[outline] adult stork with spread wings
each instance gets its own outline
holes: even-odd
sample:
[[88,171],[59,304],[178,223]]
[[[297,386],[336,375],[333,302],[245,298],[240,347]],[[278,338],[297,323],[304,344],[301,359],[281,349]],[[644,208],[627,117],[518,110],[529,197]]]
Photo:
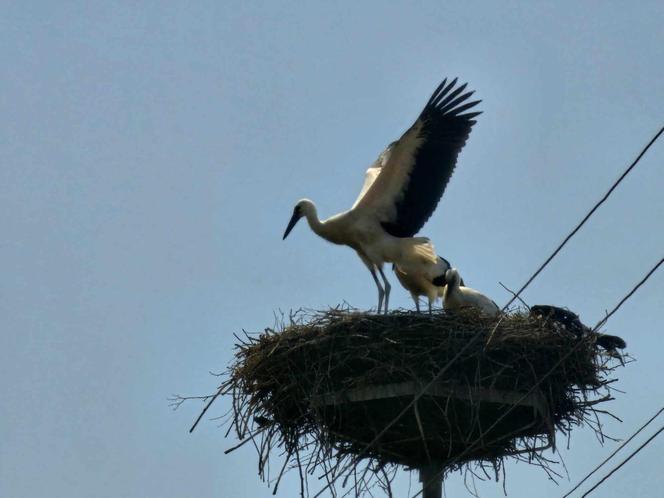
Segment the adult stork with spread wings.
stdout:
[[[390,144],[367,171],[363,187],[358,198],[350,210],[338,214],[323,221],[319,220],[315,204],[307,199],[299,200],[282,238],[287,237],[300,218],[306,217],[311,230],[331,243],[349,246],[355,250],[370,272],[378,289],[378,312],[388,310],[390,285],[383,271],[383,263],[393,262],[407,272],[415,272],[426,275],[431,281],[435,278],[437,255],[428,238],[414,236],[431,216],[437,205],[454,170],[457,159],[480,112],[467,112],[481,101],[467,101],[474,91],[463,93],[467,85],[456,86],[457,78],[448,83],[446,78],[434,92],[416,121],[397,141]],[[378,278],[377,271],[381,275],[383,286]]]

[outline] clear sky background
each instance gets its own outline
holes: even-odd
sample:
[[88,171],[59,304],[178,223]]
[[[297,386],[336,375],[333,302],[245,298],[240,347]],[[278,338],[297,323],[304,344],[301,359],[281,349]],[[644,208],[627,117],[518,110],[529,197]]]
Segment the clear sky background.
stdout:
[[[497,282],[518,288],[664,123],[664,5],[661,1],[619,2],[348,2],[80,2],[3,2],[0,11],[0,229],[0,492],[1,497],[263,497],[272,492],[256,476],[256,455],[249,446],[226,457],[222,451],[236,442],[207,420],[192,436],[186,432],[201,407],[192,403],[173,413],[166,402],[171,393],[202,394],[213,391],[218,381],[207,372],[223,370],[232,358],[233,331],[259,331],[272,324],[275,309],[322,308],[345,301],[361,309],[375,306],[376,292],[369,274],[351,250],[326,244],[301,223],[284,243],[280,238],[297,199],[310,196],[324,217],[349,208],[360,189],[365,169],[385,146],[407,129],[443,76],[458,76],[476,90],[483,111],[436,213],[422,231],[473,285],[503,305],[510,297]],[[566,305],[593,324],[664,255],[664,142],[655,145],[610,199],[523,295],[527,302]],[[664,403],[662,372],[664,273],[658,272],[607,325],[607,330],[624,336],[637,362],[620,371],[622,393],[609,407],[625,423],[606,422],[607,433],[625,438]],[[661,496],[664,485],[664,438],[659,438],[601,488],[596,497]],[[573,483],[615,448],[615,442],[602,447],[589,429],[579,428],[562,452]],[[566,480],[556,487],[540,470],[521,464],[506,467],[509,497],[560,497],[572,484]],[[448,497],[468,496],[458,475],[446,481]],[[299,487],[293,474],[282,483],[281,496],[295,496]],[[392,304],[411,308],[409,295],[395,285]],[[502,496],[500,484],[477,484],[483,497]],[[396,480],[396,496],[406,496],[409,478],[405,472]],[[218,416],[229,407],[224,399],[210,413]]]

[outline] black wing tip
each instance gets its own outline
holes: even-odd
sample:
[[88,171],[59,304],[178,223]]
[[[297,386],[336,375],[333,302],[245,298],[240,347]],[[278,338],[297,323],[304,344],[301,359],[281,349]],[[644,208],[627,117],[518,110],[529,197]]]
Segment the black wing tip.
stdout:
[[448,94],[451,88],[455,86],[458,79],[456,76],[448,85],[448,79],[446,76],[441,83],[437,86],[426,105],[435,105],[435,102],[438,101]]
[[465,115],[461,114],[475,107],[481,101],[477,100],[478,101],[472,101],[459,106],[449,110],[445,110],[444,115],[449,116],[460,117]]
[[482,114],[484,112],[480,111],[476,111],[478,112],[473,112],[465,114],[462,114],[457,117],[462,118],[469,121],[474,120],[474,118]]
[[431,96],[425,107],[426,107],[430,106],[446,84],[447,82],[447,78],[444,78],[443,80],[434,91]]
[[466,115],[459,114],[480,103],[481,99],[467,103],[465,102],[476,92],[474,90],[458,95],[468,87],[468,82],[463,83],[457,87],[458,77],[456,77],[448,83],[448,78],[444,78],[443,80],[434,91],[424,108],[421,114],[422,115],[434,112],[443,116],[448,116],[467,119]]

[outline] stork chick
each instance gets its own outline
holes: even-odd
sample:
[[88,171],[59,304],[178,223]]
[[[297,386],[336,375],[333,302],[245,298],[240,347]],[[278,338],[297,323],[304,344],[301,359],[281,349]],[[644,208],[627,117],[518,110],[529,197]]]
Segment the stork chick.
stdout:
[[496,303],[481,293],[471,288],[467,287],[461,285],[461,278],[456,268],[448,269],[445,275],[446,284],[443,295],[443,307],[447,310],[452,310],[467,307],[475,308],[488,315],[495,316],[499,314],[500,310]]

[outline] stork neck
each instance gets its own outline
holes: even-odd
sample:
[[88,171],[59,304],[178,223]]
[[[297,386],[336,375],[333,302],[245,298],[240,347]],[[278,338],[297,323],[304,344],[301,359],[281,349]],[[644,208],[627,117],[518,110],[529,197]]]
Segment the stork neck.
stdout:
[[453,292],[457,292],[459,290],[460,286],[460,279],[457,277],[455,277],[452,282],[451,284],[448,284]]
[[301,202],[303,216],[306,217],[308,223],[312,231],[329,242],[336,244],[348,244],[346,231],[348,222],[347,217],[347,212],[338,214],[321,221],[318,216],[316,207],[312,201],[305,199],[299,202]]
[[310,227],[316,234],[322,237],[326,238],[326,228],[325,223],[321,221],[318,217],[317,211],[316,207],[312,204],[310,208],[305,212],[305,216]]

